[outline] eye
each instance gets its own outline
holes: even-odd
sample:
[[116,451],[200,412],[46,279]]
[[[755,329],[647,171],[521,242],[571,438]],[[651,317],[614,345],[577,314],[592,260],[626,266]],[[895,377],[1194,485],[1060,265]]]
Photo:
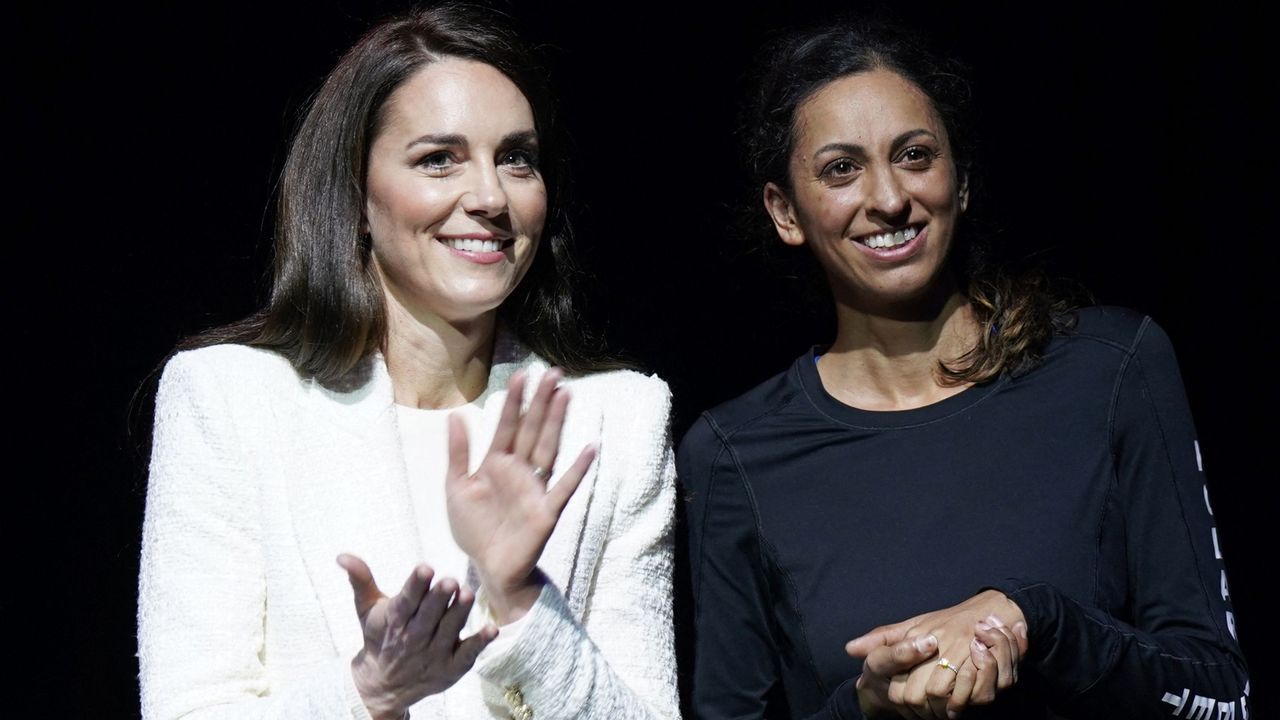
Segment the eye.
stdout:
[[418,159],[416,165],[431,174],[442,174],[448,171],[456,163],[456,159],[451,152],[443,150],[429,153]]
[[522,176],[532,175],[537,169],[537,156],[533,150],[526,148],[518,148],[507,151],[499,162],[514,174]]
[[843,157],[832,161],[825,165],[819,175],[823,178],[833,180],[845,179],[851,177],[857,173],[860,168],[851,158]]
[[899,154],[899,161],[913,168],[928,168],[938,156],[934,150],[926,146],[921,145],[917,145],[906,148]]

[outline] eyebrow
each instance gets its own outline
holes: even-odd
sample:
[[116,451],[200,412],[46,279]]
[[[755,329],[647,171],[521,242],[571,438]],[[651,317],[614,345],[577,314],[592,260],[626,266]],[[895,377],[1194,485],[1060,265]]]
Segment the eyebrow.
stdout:
[[427,134],[419,137],[407,144],[406,149],[422,144],[451,146],[466,145],[466,139],[464,135],[458,134]]
[[[866,150],[862,146],[855,144],[835,142],[823,146],[814,152],[814,157],[830,151],[837,151],[850,154],[865,154]],[[927,135],[936,139],[936,135],[930,130],[923,128],[918,128],[904,132],[895,137],[891,145],[895,149],[907,141],[919,135]]]
[[[455,133],[446,133],[444,134],[429,134],[423,135],[411,141],[405,148],[409,149],[421,144],[445,146],[463,146],[467,144],[466,135]],[[507,147],[514,145],[537,144],[537,132],[531,128],[512,132],[503,137],[500,146]]]

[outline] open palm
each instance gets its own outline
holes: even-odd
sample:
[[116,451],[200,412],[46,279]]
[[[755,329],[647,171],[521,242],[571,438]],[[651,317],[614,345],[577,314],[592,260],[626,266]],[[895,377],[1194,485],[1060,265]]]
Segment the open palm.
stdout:
[[449,417],[449,463],[446,483],[449,520],[455,540],[476,566],[482,585],[498,598],[530,588],[535,583],[536,564],[565,506],[579,485],[596,454],[595,446],[588,446],[556,482],[548,484],[549,471],[555,464],[569,398],[568,390],[557,386],[562,374],[554,367],[544,375],[526,411],[520,412],[526,380],[524,372],[514,374],[508,384],[508,393],[490,449],[474,475],[469,473],[468,439],[460,416]]

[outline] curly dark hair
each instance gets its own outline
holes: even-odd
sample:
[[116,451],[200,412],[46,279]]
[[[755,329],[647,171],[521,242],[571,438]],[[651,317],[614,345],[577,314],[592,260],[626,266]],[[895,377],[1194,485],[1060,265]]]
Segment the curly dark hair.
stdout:
[[[883,22],[862,20],[830,24],[785,36],[765,49],[741,128],[753,195],[748,205],[754,233],[760,236],[763,253],[802,277],[820,278],[816,261],[807,250],[782,249],[759,199],[763,187],[770,182],[791,191],[789,165],[796,133],[794,124],[797,109],[819,89],[838,78],[879,69],[891,70],[917,86],[928,97],[946,129],[959,176],[973,196],[978,181],[974,170],[977,147],[971,88],[966,67],[956,59],[937,56],[922,44],[916,34]],[[949,261],[982,329],[978,343],[954,362],[940,364],[943,383],[983,382],[1005,372],[1019,374],[1035,366],[1055,329],[1065,329],[1072,323],[1074,302],[1059,294],[1039,271],[1013,275],[992,262],[990,245],[984,234],[972,232],[963,215]]]

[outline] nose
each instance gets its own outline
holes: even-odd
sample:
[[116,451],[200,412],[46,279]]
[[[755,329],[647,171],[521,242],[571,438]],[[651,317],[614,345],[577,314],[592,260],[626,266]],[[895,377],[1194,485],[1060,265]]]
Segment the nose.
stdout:
[[492,218],[503,214],[507,211],[508,199],[496,166],[489,164],[482,164],[477,166],[469,179],[470,185],[465,191],[461,200],[462,207],[465,212]]
[[882,165],[865,174],[866,207],[868,214],[874,214],[886,219],[898,218],[908,209],[909,201],[908,195],[892,167],[887,165]]

